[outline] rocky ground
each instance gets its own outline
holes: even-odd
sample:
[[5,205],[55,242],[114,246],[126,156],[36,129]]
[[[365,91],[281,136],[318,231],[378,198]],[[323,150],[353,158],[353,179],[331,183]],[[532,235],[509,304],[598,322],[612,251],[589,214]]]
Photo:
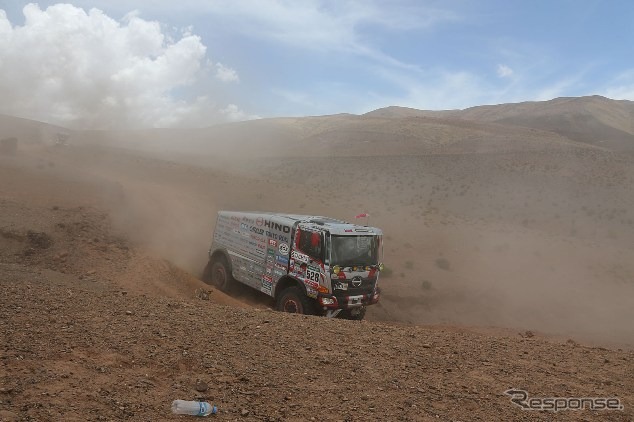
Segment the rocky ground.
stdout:
[[[144,420],[181,420],[188,417],[170,415],[170,404],[173,399],[205,399],[219,406],[218,420],[443,420],[447,421],[534,420],[602,420],[631,421],[634,417],[634,352],[582,346],[572,341],[558,343],[533,337],[530,332],[509,336],[486,335],[450,328],[401,326],[279,314],[273,311],[232,307],[197,299],[178,299],[127,293],[115,286],[18,264],[2,264],[0,271],[0,332],[1,338],[0,416],[1,420]],[[513,404],[504,392],[511,387],[524,389],[533,397],[619,397],[624,411],[562,411],[558,413],[525,411]]]

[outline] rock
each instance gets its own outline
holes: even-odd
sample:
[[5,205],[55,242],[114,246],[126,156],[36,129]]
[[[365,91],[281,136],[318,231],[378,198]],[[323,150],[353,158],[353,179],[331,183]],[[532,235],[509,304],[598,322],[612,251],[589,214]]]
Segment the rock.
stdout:
[[198,380],[195,385],[195,390],[199,392],[204,392],[208,390],[208,386],[205,382]]
[[133,312],[128,310],[127,312],[126,310],[126,315],[132,315],[133,313]]
[[422,347],[425,348],[430,348],[432,347],[431,344],[427,343],[422,344]]
[[250,413],[250,411],[246,409],[242,409],[241,414],[242,417],[245,417],[249,415]]

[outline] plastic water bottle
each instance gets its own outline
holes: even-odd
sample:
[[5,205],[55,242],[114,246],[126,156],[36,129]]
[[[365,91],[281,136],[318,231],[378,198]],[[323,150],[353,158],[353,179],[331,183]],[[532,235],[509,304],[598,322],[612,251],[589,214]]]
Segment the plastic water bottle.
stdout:
[[173,400],[171,409],[174,414],[180,414],[198,416],[206,416],[217,413],[217,407],[210,404],[206,402],[192,401],[178,400]]

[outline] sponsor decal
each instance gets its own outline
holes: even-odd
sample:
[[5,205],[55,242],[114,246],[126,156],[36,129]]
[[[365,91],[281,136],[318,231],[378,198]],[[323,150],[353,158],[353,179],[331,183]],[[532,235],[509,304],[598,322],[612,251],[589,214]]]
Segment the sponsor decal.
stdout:
[[308,261],[308,256],[304,254],[300,253],[296,251],[293,251],[291,255],[291,258],[298,262],[307,263]]
[[269,238],[270,238],[283,242],[288,242],[288,237],[284,235],[273,232],[267,230],[266,232],[265,230],[265,235]]
[[[270,246],[274,248],[277,246],[277,241],[274,239],[269,239],[268,243],[269,245]],[[281,248],[281,245],[280,246]]]
[[264,226],[270,229],[274,230],[288,234],[291,232],[291,227],[289,226],[270,221],[271,220],[264,220],[263,222]]
[[285,274],[287,269],[286,266],[276,262],[275,265],[276,268],[282,271],[284,271]]
[[281,270],[276,267],[273,271],[273,274],[279,277],[286,275],[286,271],[285,270]]
[[274,256],[275,254],[275,249],[268,248],[267,250],[267,254],[271,256]]
[[260,290],[265,293],[267,294],[271,294],[272,292],[272,277],[266,275],[262,277],[261,286]]
[[334,289],[337,290],[342,290],[347,291],[348,287],[348,286],[346,283],[338,282],[336,284],[335,282]]
[[309,287],[313,289],[318,289],[319,285],[319,283],[307,278],[306,280],[305,278],[305,284]]
[[266,273],[269,275],[271,275],[273,270],[272,271],[272,267],[266,267]]
[[279,250],[280,254],[285,255],[283,256],[288,256],[289,250],[289,245],[286,243],[280,243],[278,250]]
[[264,223],[264,219],[262,217],[258,217],[256,220],[256,225],[258,226],[262,226]]
[[287,266],[289,262],[288,258],[286,257],[280,256],[276,256],[276,262],[285,266]]
[[266,243],[266,238],[262,236],[260,236],[256,234],[252,234],[251,233],[250,238],[258,242],[264,243],[265,241]]

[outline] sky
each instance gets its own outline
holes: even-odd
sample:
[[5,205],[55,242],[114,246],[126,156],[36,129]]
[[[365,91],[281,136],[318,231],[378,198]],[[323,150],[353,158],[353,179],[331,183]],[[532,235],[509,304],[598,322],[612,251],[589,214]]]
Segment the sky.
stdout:
[[327,0],[73,0],[69,2],[0,0],[0,113],[78,128],[157,127],[203,127],[218,123],[258,118],[346,113],[360,114],[391,105],[433,110],[462,109],[478,105],[547,100],[563,96],[601,95],[615,99],[634,100],[634,2],[614,0]]

